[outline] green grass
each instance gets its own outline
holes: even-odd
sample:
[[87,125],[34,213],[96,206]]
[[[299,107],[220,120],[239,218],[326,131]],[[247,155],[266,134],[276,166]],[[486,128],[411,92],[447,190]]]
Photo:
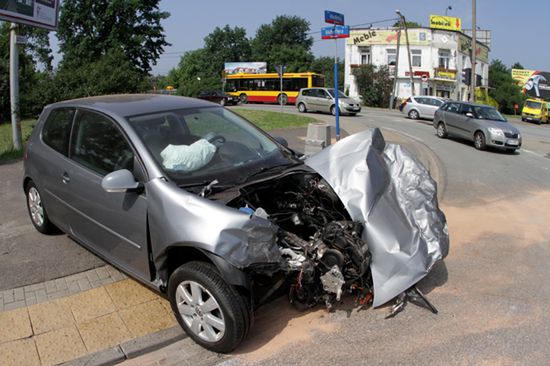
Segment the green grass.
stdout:
[[247,109],[235,108],[233,110],[257,125],[259,127],[267,131],[277,129],[306,126],[310,123],[318,121],[311,117],[304,116],[285,113],[266,111],[253,110]]
[[[12,137],[12,130],[11,123],[4,123],[0,125],[0,163],[3,162],[15,160],[21,158],[24,150],[16,150],[13,148]],[[25,144],[29,137],[36,122],[36,120],[25,120],[21,121],[22,134],[23,140],[23,144]]]

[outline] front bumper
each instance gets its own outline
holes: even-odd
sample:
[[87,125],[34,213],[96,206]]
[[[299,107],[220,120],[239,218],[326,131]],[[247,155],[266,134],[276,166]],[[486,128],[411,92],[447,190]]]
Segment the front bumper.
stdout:
[[497,135],[493,135],[491,134],[489,140],[488,138],[486,142],[488,146],[499,148],[508,149],[517,149],[521,147],[522,143],[522,137],[509,137]]

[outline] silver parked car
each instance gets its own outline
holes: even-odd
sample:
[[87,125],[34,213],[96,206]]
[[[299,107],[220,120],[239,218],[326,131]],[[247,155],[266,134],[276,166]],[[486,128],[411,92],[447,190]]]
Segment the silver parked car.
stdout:
[[[331,88],[302,88],[298,94],[295,104],[299,111],[302,113],[309,111],[315,111],[336,114],[335,101],[335,89]],[[338,100],[340,114],[355,115],[361,111],[361,106],[357,101],[345,95],[342,91],[338,91],[339,102]]]
[[350,136],[306,160],[238,115],[214,103],[197,99],[157,95],[121,95],[80,99],[56,103],[45,108],[29,140],[25,157],[23,186],[32,223],[41,233],[49,233],[57,227],[84,246],[138,280],[167,297],[179,323],[192,339],[207,349],[219,352],[230,352],[246,337],[256,308],[283,291],[287,291],[290,301],[299,308],[309,308],[320,302],[330,306],[344,294],[354,291],[367,303],[373,296],[372,305],[378,306],[411,289],[449,251],[446,218],[438,208],[436,185],[425,168],[398,145],[386,144],[379,130],[374,129]]
[[433,121],[433,125],[436,130],[439,137],[444,138],[448,136],[454,136],[464,138],[474,142],[475,149],[484,150],[488,146],[506,150],[512,152],[521,147],[522,142],[522,138],[518,129],[512,125],[493,107],[463,102],[446,102],[436,113]]
[[415,120],[422,118],[429,119],[433,119],[435,112],[438,108],[444,104],[445,100],[441,98],[432,96],[416,96],[414,97],[409,97],[405,102],[401,111],[410,118]]

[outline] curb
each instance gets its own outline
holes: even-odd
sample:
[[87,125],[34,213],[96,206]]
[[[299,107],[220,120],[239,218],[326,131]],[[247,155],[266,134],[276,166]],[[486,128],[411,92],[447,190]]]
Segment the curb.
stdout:
[[179,325],[164,330],[127,341],[117,346],[75,359],[61,364],[64,366],[104,366],[116,364],[124,361],[159,349],[188,337]]

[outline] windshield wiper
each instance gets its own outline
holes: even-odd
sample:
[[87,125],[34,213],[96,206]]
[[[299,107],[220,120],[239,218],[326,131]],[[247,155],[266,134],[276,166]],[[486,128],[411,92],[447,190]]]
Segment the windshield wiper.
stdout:
[[293,167],[304,164],[301,162],[294,162],[287,164],[275,165],[267,167],[263,167],[247,176],[242,180],[239,182],[242,183],[249,182],[252,178],[265,173],[270,172],[279,172],[287,169]]

